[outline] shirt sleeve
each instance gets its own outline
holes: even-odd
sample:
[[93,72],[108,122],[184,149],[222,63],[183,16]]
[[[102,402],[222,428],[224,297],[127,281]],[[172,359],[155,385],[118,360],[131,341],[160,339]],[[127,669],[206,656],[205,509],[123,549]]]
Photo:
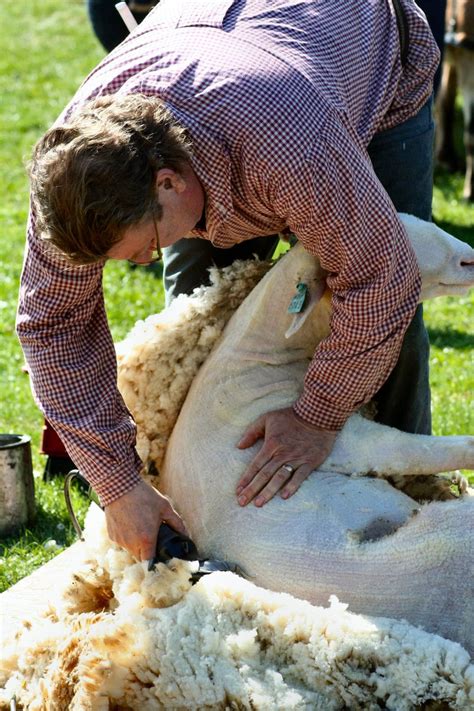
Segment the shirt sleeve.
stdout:
[[140,480],[141,462],[135,450],[135,425],[117,389],[115,352],[106,317],[102,286],[103,264],[72,266],[50,249],[37,233],[32,212],[28,228],[28,238],[21,281],[17,319],[17,332],[27,361],[34,396],[38,405],[61,438],[71,458],[98,494],[104,506],[134,487]]
[[280,180],[275,197],[276,209],[307,250],[319,258],[322,266],[328,273],[328,284],[332,292],[333,311],[330,336],[318,346],[306,374],[303,393],[294,406],[297,415],[315,426],[326,429],[340,429],[352,412],[371,399],[385,381],[397,360],[404,334],[413,316],[418,302],[421,280],[415,256],[405,231],[387,194],[375,175],[366,151],[342,124],[333,122],[315,141],[297,168]]

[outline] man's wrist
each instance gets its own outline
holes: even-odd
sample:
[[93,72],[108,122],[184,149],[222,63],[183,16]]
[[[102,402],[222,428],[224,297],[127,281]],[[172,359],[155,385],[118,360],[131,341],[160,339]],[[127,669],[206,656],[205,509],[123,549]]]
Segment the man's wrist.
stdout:
[[112,479],[101,482],[100,487],[94,488],[99,497],[101,504],[104,509],[108,506],[132,491],[134,489],[144,481],[137,472],[127,473],[127,477],[113,477]]
[[344,423],[338,426],[327,426],[315,423],[310,421],[300,414],[297,407],[297,402],[293,407],[293,414],[298,423],[303,426],[307,429],[316,432],[324,432],[336,436],[342,428]]

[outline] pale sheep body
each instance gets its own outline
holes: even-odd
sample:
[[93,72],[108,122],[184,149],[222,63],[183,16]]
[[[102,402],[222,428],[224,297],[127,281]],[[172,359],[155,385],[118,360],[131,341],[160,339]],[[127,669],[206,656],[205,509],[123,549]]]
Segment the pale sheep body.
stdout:
[[[116,345],[119,388],[137,423],[137,449],[145,464],[154,469],[160,469],[168,441],[192,381],[221,335],[228,320],[259,281],[271,267],[272,263],[255,261],[238,262],[225,270],[211,269],[211,286],[196,290],[192,296],[180,296],[165,311],[138,322],[124,340]],[[463,294],[474,282],[474,249],[430,224],[435,238],[433,245],[426,235],[427,223],[408,215],[400,215],[406,226],[419,263],[423,269],[423,278],[421,300],[437,296]],[[327,293],[318,310],[317,319],[313,319],[313,347],[329,334],[331,309]],[[301,389],[300,378],[297,395]]]
[[7,710],[13,694],[21,706],[32,711],[107,711],[112,708],[136,711],[223,709],[227,708],[273,710],[369,711],[383,708],[401,711],[430,707],[430,702],[461,711],[468,711],[474,705],[474,665],[465,648],[400,621],[352,614],[333,597],[324,609],[286,595],[268,592],[230,573],[215,573],[190,588],[189,563],[176,561],[151,573],[107,539],[103,514],[94,506],[87,516],[86,541],[88,562],[75,576],[46,618],[31,620],[13,645],[4,645],[0,653],[0,706]]
[[[418,507],[413,500],[383,480],[353,478],[348,475],[374,472],[387,475],[428,474],[458,468],[474,468],[474,437],[441,438],[409,435],[352,415],[337,440],[334,450],[319,472],[312,474],[293,498],[283,501],[277,497],[261,509],[236,505],[235,485],[259,446],[243,451],[235,447],[246,427],[264,412],[290,405],[299,396],[309,357],[330,323],[330,302],[322,298],[304,322],[304,316],[295,326],[286,310],[299,281],[318,283],[316,261],[297,247],[266,275],[229,322],[223,335],[194,380],[171,437],[158,486],[171,496],[203,555],[228,559],[241,565],[259,586],[286,592],[322,605],[333,592],[355,611],[405,619],[463,644],[472,652],[474,648],[474,498]],[[447,243],[434,239],[425,254],[433,265],[437,251]],[[472,249],[463,260],[472,264]],[[418,255],[423,253],[419,243],[414,245]],[[430,276],[432,290],[438,281]],[[468,267],[468,278],[472,280],[472,266]],[[436,239],[436,227],[429,228]],[[441,264],[449,264],[445,254]]]

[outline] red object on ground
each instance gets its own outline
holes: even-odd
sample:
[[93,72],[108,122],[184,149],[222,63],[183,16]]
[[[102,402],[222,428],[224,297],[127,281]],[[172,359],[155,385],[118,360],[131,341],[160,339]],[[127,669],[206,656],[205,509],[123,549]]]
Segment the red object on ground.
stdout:
[[56,457],[68,457],[68,455],[62,441],[47,419],[45,419],[42,434],[40,454]]

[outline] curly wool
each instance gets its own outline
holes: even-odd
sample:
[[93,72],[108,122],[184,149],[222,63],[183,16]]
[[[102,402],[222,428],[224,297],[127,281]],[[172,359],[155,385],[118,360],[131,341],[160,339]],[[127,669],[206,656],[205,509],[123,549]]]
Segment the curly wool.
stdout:
[[0,660],[0,708],[6,709],[14,694],[20,707],[35,711],[105,711],[118,708],[140,711],[166,709],[276,709],[373,710],[382,708],[405,711],[438,702],[452,709],[472,709],[474,702],[474,664],[462,646],[399,621],[355,615],[333,597],[328,608],[316,607],[288,595],[269,592],[230,573],[214,573],[192,587],[189,581],[191,563],[175,560],[151,573],[107,539],[103,515],[95,506],[88,514],[85,539],[90,561],[65,590],[48,617],[31,621],[13,641],[4,645]]
[[137,450],[143,462],[159,467],[163,459],[168,440],[194,377],[217,341],[230,317],[273,263],[256,260],[237,261],[231,266],[221,270],[214,268],[210,270],[211,286],[196,289],[191,296],[181,295],[164,311],[137,323],[124,340],[116,345],[118,368],[118,387],[137,424]]

